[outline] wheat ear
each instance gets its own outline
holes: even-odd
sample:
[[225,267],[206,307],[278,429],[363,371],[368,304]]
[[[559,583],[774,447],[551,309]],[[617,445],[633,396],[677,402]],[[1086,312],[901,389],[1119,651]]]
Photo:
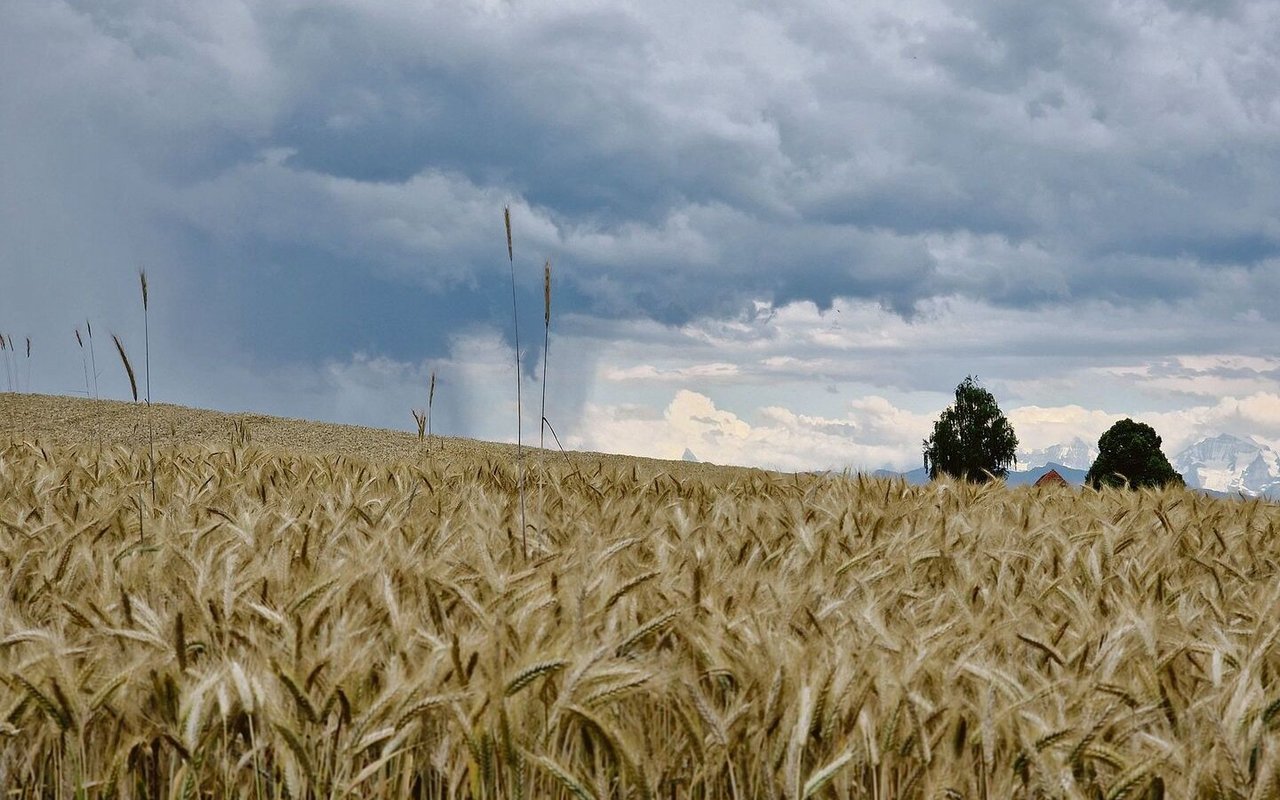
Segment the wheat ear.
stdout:
[[135,374],[122,343],[117,335],[112,334],[112,337],[126,371],[129,380],[132,396],[135,403],[138,401],[138,392]]
[[431,413],[433,404],[436,382],[436,374],[434,369],[431,374],[429,389],[427,413],[427,440],[429,445],[431,434]]
[[88,369],[88,362],[84,352],[84,344],[83,339],[78,328],[75,328],[75,337],[82,354],[82,364],[86,388],[86,398],[91,397],[90,393]]
[[[125,369],[129,380],[133,400],[135,404],[138,402],[138,392],[136,378],[134,370],[129,360],[122,343],[117,335],[112,334],[112,337]],[[141,538],[145,539],[145,530],[142,512],[141,494],[140,492],[137,505],[140,534]]]

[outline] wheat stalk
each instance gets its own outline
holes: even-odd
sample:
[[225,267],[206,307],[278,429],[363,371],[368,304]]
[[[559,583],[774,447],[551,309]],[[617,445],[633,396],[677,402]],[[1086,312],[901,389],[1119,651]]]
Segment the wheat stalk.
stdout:
[[0,334],[0,349],[3,349],[5,357],[6,373],[10,392],[21,392],[21,386],[18,380],[17,367],[13,360],[15,357],[11,335],[6,338],[5,334]]
[[510,697],[516,694],[539,677],[561,670],[567,665],[567,661],[560,659],[534,664],[521,671],[506,686],[504,692],[505,696]]
[[[117,335],[112,334],[113,340],[127,374],[134,404],[138,403],[138,393],[136,377],[133,368],[122,343]],[[136,508],[139,527],[140,538],[145,540],[145,528],[142,513],[141,495],[139,495]]]
[[[4,335],[0,333],[0,354],[5,360],[6,377],[8,381],[8,388],[10,392],[14,392],[13,379],[10,369],[10,353],[11,347],[6,344]],[[16,417],[14,408],[10,402],[9,406],[8,425],[10,440],[14,437],[17,431]]]
[[430,380],[428,397],[427,418],[427,440],[429,445],[431,437],[431,420],[436,384],[436,373],[434,368],[431,373]]
[[541,420],[539,445],[540,449],[545,448],[544,431],[546,420],[546,386],[547,364],[549,353],[549,327],[551,316],[551,263],[549,258],[544,265],[544,338],[542,384],[541,409]]
[[151,498],[154,506],[156,496],[154,436],[151,403],[149,353],[149,297],[147,276],[145,270],[140,270],[139,274],[144,314],[144,349],[146,404],[150,466],[150,478]]
[[5,361],[6,376],[9,393],[14,391],[12,372],[10,366],[9,347],[5,340],[4,334],[0,332],[0,354],[3,354]]
[[561,765],[554,760],[544,755],[536,754],[529,754],[530,759],[544,769],[570,792],[578,800],[595,800],[595,795]]
[[112,338],[116,347],[127,374],[134,404],[138,402],[138,392],[137,383],[134,370],[128,357],[121,341],[117,335],[112,334]]
[[511,276],[513,320],[513,329],[517,394],[517,483],[520,511],[520,538],[523,557],[527,560],[528,554],[526,535],[526,527],[522,438],[522,377],[520,363],[520,351],[516,283],[514,268],[511,221],[509,206],[504,206],[504,220]]
[[85,350],[83,339],[77,326],[75,330],[75,337],[82,356],[82,366],[84,374],[85,386],[85,398],[91,397],[90,391],[88,359]]
[[543,490],[545,474],[545,430],[547,425],[546,408],[546,389],[547,363],[549,356],[549,326],[551,315],[551,263],[549,259],[544,263],[544,346],[542,356],[542,376],[539,445],[539,510],[541,514],[544,508],[544,499]]
[[854,754],[851,750],[846,752],[825,766],[818,770],[806,781],[800,796],[802,800],[806,800],[816,794],[833,779],[838,772],[853,759]]
[[89,342],[90,361],[93,372],[94,398],[95,400],[99,399],[98,384],[99,373],[96,367],[96,358],[92,328],[90,320],[86,317],[86,326]]

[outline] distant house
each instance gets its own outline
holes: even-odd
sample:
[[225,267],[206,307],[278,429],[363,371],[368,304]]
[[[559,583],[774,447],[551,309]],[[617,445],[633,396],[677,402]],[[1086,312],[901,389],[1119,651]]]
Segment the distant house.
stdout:
[[1060,486],[1067,486],[1070,484],[1055,470],[1051,469],[1034,482],[1034,487]]

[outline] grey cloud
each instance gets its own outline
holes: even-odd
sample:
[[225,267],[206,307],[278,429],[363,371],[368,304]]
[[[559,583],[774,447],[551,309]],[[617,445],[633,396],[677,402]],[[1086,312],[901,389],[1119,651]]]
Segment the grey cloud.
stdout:
[[[426,174],[455,174],[483,197],[516,192],[567,238],[584,226],[619,240],[642,228],[660,240],[674,215],[693,215],[689,231],[716,251],[705,263],[677,249],[642,264],[657,279],[649,293],[598,253],[576,251],[584,296],[633,297],[633,312],[673,321],[736,311],[738,295],[828,302],[837,295],[875,297],[905,314],[927,297],[962,292],[1014,306],[1094,296],[1137,302],[1183,295],[1195,286],[1088,264],[1126,258],[1249,264],[1276,254],[1280,241],[1272,223],[1278,204],[1259,177],[1280,164],[1274,143],[1214,133],[1207,113],[1179,105],[1169,82],[1192,76],[1198,63],[1220,64],[1221,81],[1188,86],[1185,97],[1265,116],[1276,93],[1268,68],[1237,54],[1242,43],[1269,52],[1261,31],[1226,22],[1194,39],[1199,29],[1151,5],[1156,24],[1142,33],[1125,14],[1082,3],[1033,10],[1013,3],[952,3],[914,21],[881,8],[875,23],[802,7],[740,15],[684,13],[677,6],[528,8],[499,13],[446,5],[422,14],[345,4],[282,6],[227,2],[202,15],[139,2],[109,14],[85,5],[98,45],[130,79],[115,93],[150,150],[186,154],[188,172],[175,181],[170,157],[162,174],[180,188],[202,175],[201,186],[240,181],[258,211],[221,221],[220,236],[246,236],[266,226],[289,232],[324,200],[328,175],[384,196]],[[999,264],[976,264],[963,279],[938,274],[919,237],[942,232],[1002,237],[1013,246],[1033,240],[1045,251],[1032,280],[1010,280]],[[373,269],[435,255],[460,277],[486,267],[470,227],[461,224],[429,246],[425,237],[373,253]],[[351,206],[320,209],[324,237],[364,242],[381,221]],[[279,179],[272,194],[244,170],[265,147],[290,148]],[[1165,147],[1138,152],[1141,139],[1153,131]],[[138,98],[159,90],[155,110]]]
[[[405,359],[447,356],[449,329],[503,329],[506,309],[490,287],[504,274],[499,207],[514,206],[522,299],[536,308],[542,258],[556,261],[558,311],[606,344],[648,322],[675,341],[681,324],[724,325],[731,340],[758,302],[808,301],[828,310],[842,298],[866,299],[924,326],[947,304],[1019,321],[1040,336],[966,337],[940,343],[922,370],[882,363],[883,379],[918,388],[977,346],[1015,378],[1036,373],[1029,352],[1082,360],[1103,346],[1130,355],[1229,347],[1251,328],[1271,331],[1280,267],[1280,199],[1271,182],[1280,169],[1280,13],[1268,2],[1068,3],[1047,7],[971,2],[739,5],[563,3],[384,5],[223,0],[195,5],[125,0],[117,3],[14,2],[0,6],[0,192],[0,265],[8,292],[0,322],[59,342],[86,313],[137,339],[132,281],[144,265],[188,307],[158,321],[173,344],[163,359],[228,357],[251,341],[257,366],[348,357],[353,346]],[[73,386],[77,369],[66,368],[48,382]],[[1112,313],[1128,325],[1120,342],[1109,327]],[[1197,335],[1159,327],[1166,314]],[[234,343],[221,350],[197,342],[213,337]]]
[[1244,3],[1240,0],[1165,0],[1170,8],[1180,11],[1202,14],[1217,18],[1232,18],[1236,16]]
[[938,30],[923,50],[950,71],[961,84],[1007,94],[1024,86],[1037,75],[1057,73],[1121,48],[1130,33],[1098,6],[1086,3],[1065,3],[1041,6],[1012,2],[955,2],[952,7],[961,15],[960,24]]
[[[1173,303],[1140,310],[1098,302],[1067,308],[1014,311],[958,299],[930,304],[908,323],[871,304],[843,302],[825,312],[801,304],[769,314],[744,315],[734,322],[698,322],[682,328],[682,336],[631,325],[619,337],[634,344],[608,346],[601,357],[616,365],[648,364],[663,369],[718,360],[738,365],[737,371],[687,376],[686,385],[708,391],[729,386],[812,386],[819,382],[869,386],[884,394],[944,393],[970,372],[987,377],[1018,402],[1058,405],[1067,402],[1103,402],[1121,389],[1168,393],[1150,383],[1152,377],[1251,379],[1255,383],[1268,381],[1270,374],[1237,375],[1216,370],[1239,369],[1228,362],[1198,371],[1169,359],[1169,353],[1230,353],[1268,356],[1275,323],[1242,324],[1234,319],[1209,317],[1185,324],[1196,312],[1194,305]],[[1133,377],[1132,366],[1155,362],[1175,371],[1139,378]],[[1096,370],[1116,367],[1115,380],[1100,380]],[[1177,390],[1200,390],[1192,383]]]

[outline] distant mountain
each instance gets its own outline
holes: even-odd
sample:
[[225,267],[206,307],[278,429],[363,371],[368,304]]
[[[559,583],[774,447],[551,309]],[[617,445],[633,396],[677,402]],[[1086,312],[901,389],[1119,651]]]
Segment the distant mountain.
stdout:
[[1267,445],[1252,439],[1223,434],[1203,439],[1185,449],[1172,459],[1171,464],[1185,479],[1188,487],[1232,495],[1280,497],[1280,456]]
[[695,454],[688,448],[686,448],[683,453],[681,460],[687,462],[699,462],[699,460]]
[[[1184,478],[1188,487],[1216,496],[1236,496],[1280,498],[1280,454],[1267,445],[1251,438],[1221,434],[1198,441],[1171,458],[1171,464]],[[1071,485],[1082,485],[1088,469],[1097,455],[1097,448],[1077,437],[1072,442],[1020,453],[1014,468],[1006,476],[1008,486],[1031,485],[1051,469],[1055,469]],[[923,467],[903,473],[883,469],[872,473],[878,477],[901,477],[911,484],[926,484],[929,476]]]
[[[1062,478],[1072,485],[1082,485],[1087,470],[1077,469],[1058,463],[1049,462],[1028,470],[1017,471],[1011,470],[1006,476],[1006,483],[1010,486],[1021,486],[1034,484],[1040,477],[1052,470],[1056,470]],[[887,470],[878,470],[873,473],[873,477],[902,478],[909,484],[922,485],[929,482],[927,471],[922,467],[903,473]]]
[[1053,445],[1044,449],[1020,451],[1017,455],[1015,470],[1022,472],[1029,471],[1050,463],[1062,465],[1075,470],[1087,471],[1098,455],[1097,447],[1081,438],[1077,437],[1068,443]]
[[908,483],[914,485],[922,485],[929,482],[927,470],[922,467],[905,472],[902,472],[886,469],[875,470],[872,474],[873,477],[882,478],[903,478]]

